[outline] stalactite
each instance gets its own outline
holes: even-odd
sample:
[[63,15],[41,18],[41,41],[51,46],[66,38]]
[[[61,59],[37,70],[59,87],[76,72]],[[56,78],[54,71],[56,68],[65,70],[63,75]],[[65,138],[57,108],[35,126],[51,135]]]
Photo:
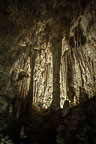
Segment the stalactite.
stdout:
[[29,113],[32,107],[33,97],[33,79],[34,71],[35,63],[36,55],[36,51],[34,49],[31,53],[30,58],[30,62],[31,74],[31,78],[29,90],[28,99],[28,101]]
[[[49,76],[52,76],[52,72],[51,69],[49,71],[49,64],[51,68],[52,65],[52,55],[48,47],[45,48],[47,49],[42,49],[40,55],[38,52],[38,56],[36,58],[36,64],[34,70],[35,72],[33,85],[35,85],[35,79],[36,81],[36,92],[34,88],[34,99],[37,99],[34,102],[36,101],[36,104],[43,105],[41,106],[46,108],[49,107],[52,97],[50,100],[49,97],[51,97],[52,93],[52,89],[49,93],[49,90],[50,84],[52,88],[52,78]],[[37,95],[36,93],[37,90]],[[50,56],[50,60],[49,58]]]
[[65,51],[64,56],[63,54],[64,59],[62,67],[63,67],[64,64],[64,70],[63,68],[64,74],[63,73],[64,80],[63,84],[64,82],[64,86],[63,86],[65,90],[65,100],[68,99],[73,102],[74,100],[75,92],[74,94],[73,86],[74,88],[73,83],[73,79],[72,75],[73,77],[73,73],[74,59],[72,49],[67,49],[69,50]]
[[83,74],[81,63],[80,63],[78,55],[78,51],[76,51],[75,55],[78,62],[80,71],[81,79],[81,87],[84,87]]
[[73,72],[74,60],[72,56],[72,54],[70,50],[69,51],[69,52],[67,56],[67,65],[68,69],[67,74],[67,86],[68,84],[67,88],[68,86],[67,91],[67,95],[68,99],[72,102],[74,102],[74,97],[75,95],[73,81]]
[[68,82],[67,77],[68,71],[67,58],[68,52],[67,50],[64,54],[64,76],[65,82],[64,80],[66,87],[65,86],[66,90],[64,91],[66,91],[65,95],[66,93],[65,99],[67,99],[67,90]]
[[14,105],[13,112],[15,112],[15,113],[14,117],[17,118],[18,118],[24,113],[26,105],[26,101],[25,100],[27,97],[28,92],[29,88],[30,79],[29,72],[30,74],[29,63],[29,57],[27,60],[25,64],[24,65],[24,60],[26,57],[23,53],[21,57],[21,58],[17,60],[17,61],[14,65],[13,67],[13,71],[11,75],[12,79],[11,77],[11,84],[14,90],[14,95],[15,95],[14,99],[16,99]]

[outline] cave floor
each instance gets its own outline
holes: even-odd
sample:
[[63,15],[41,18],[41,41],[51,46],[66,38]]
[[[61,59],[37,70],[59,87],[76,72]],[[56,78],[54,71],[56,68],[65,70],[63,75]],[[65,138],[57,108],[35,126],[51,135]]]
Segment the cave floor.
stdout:
[[[63,117],[62,114],[62,109],[60,109],[57,111],[56,112],[52,111],[49,113],[45,113],[41,111],[35,110],[37,109],[32,109],[31,114],[22,116],[21,118],[12,122],[6,131],[5,134],[8,134],[12,140],[14,144],[52,144],[77,144],[96,144],[96,112],[95,114],[96,108],[96,97],[93,97],[93,98],[84,103],[77,106],[72,107],[70,110],[70,111],[67,116]],[[24,128],[24,133],[26,137],[22,139],[20,137],[20,133],[23,126]]]

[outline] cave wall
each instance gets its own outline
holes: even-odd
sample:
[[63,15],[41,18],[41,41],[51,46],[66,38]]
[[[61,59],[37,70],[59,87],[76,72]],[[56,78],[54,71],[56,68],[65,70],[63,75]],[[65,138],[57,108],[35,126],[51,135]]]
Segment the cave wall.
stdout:
[[50,106],[51,98],[52,100],[53,84],[53,71],[52,54],[47,46],[46,48],[45,46],[45,49],[42,49],[39,53],[38,51],[38,55],[35,62],[34,77],[33,76],[34,81],[33,83],[34,87],[33,89],[34,93],[34,97],[33,102],[41,106],[42,107],[48,108],[46,107]]
[[[80,101],[80,97],[82,97],[82,92],[80,91],[83,91],[88,94],[88,96],[89,98],[93,96],[96,92],[95,87],[96,89],[96,79],[95,72],[96,66],[95,55],[95,34],[92,34],[96,31],[95,26],[95,16],[93,13],[93,17],[90,13],[90,7],[85,9],[84,14],[79,16],[78,20],[74,22],[72,26],[70,28],[70,32],[69,41],[63,40],[62,52],[62,56],[61,75],[61,82],[62,96],[65,95],[70,101],[79,103]],[[93,24],[90,30],[90,22],[92,22],[93,20]],[[82,33],[80,35],[80,28]],[[93,29],[94,32],[90,31]],[[64,84],[62,87],[62,82]],[[65,92],[62,91],[65,90]],[[77,28],[77,33],[76,31]],[[92,40],[93,38],[94,40]]]
[[[86,2],[80,1],[60,1],[56,0],[43,2],[36,1],[32,2],[28,0],[28,2],[24,1],[19,2],[17,1],[12,2],[1,1],[0,18],[1,18],[0,23],[1,24],[0,31],[1,29],[0,38],[0,74],[1,78],[0,85],[0,108],[2,113],[3,107],[5,104],[5,110],[9,115],[10,111],[13,113],[13,107],[17,105],[22,105],[20,99],[28,98],[26,101],[30,99],[39,104],[46,108],[49,106],[54,96],[56,101],[56,96],[55,96],[57,91],[53,93],[53,79],[52,81],[54,75],[53,70],[53,56],[56,46],[59,41],[61,45],[60,47],[61,49],[60,80],[58,83],[57,89],[59,89],[59,82],[60,82],[60,99],[61,107],[63,107],[63,104],[66,99],[70,100],[71,104],[77,104],[84,99],[84,95],[82,99],[82,93],[87,93],[89,98],[93,96],[96,92],[96,56],[95,52],[96,50],[96,36],[95,34],[96,30],[96,26],[95,14],[96,16],[95,7],[95,1],[91,1],[86,0]],[[34,68],[31,64],[32,57],[36,51],[35,65]],[[32,78],[33,76],[33,92],[31,86]],[[29,90],[33,95],[28,97]],[[27,105],[25,101],[24,106]],[[21,109],[16,111],[22,111]],[[58,71],[59,65],[57,69]],[[9,106],[11,110],[9,110]],[[23,106],[23,110],[25,109]]]

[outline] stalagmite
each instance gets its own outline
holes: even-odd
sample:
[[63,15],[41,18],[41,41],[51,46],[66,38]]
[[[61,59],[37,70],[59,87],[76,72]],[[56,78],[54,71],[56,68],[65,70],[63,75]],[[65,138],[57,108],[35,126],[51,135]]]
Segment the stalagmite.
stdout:
[[66,114],[67,116],[70,111],[70,105],[68,100],[67,99],[64,103],[63,110],[63,118],[64,116],[65,118]]

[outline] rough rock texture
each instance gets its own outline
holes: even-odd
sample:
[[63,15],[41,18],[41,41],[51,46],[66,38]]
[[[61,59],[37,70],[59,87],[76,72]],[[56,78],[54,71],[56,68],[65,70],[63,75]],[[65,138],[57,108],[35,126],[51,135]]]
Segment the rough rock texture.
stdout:
[[31,114],[31,109],[33,103],[41,108],[48,108],[48,111],[53,110],[57,111],[61,108],[59,107],[63,108],[64,103],[65,99],[69,101],[71,106],[82,104],[81,105],[96,94],[96,17],[96,4],[95,0],[90,1],[88,0],[83,1],[83,0],[60,0],[41,0],[43,1],[38,0],[28,1],[24,0],[18,1],[20,0],[1,0],[0,3],[0,121],[1,119],[0,125],[1,129],[5,128],[9,124],[10,120],[21,118],[21,116],[27,114]]
[[93,97],[93,98],[88,101],[87,101],[82,104],[78,106],[76,106],[72,109],[71,109],[69,114],[66,116],[58,127],[57,130],[57,144],[70,144],[75,143],[82,144],[80,143],[85,144],[85,143],[88,144],[95,144],[96,142],[95,135],[96,137],[96,129],[95,131],[96,125],[96,121],[95,123],[96,116],[94,112],[96,104],[95,105],[96,99],[96,97]]
[[[0,59],[1,67],[0,72],[2,77],[1,84],[0,82],[1,87],[0,94],[5,95],[3,94],[11,95],[13,94],[12,90],[14,89],[10,81],[13,70],[17,78],[20,71],[28,72],[31,77],[31,85],[33,82],[32,77],[38,81],[40,81],[33,84],[34,89],[34,93],[32,96],[35,102],[40,101],[45,101],[43,105],[47,108],[52,100],[52,90],[53,92],[53,103],[56,103],[55,97],[57,97],[57,101],[61,101],[61,107],[63,106],[64,100],[69,99],[73,103],[79,103],[80,91],[82,88],[88,95],[88,97],[92,97],[94,95],[96,82],[95,81],[95,70],[96,66],[95,57],[95,50],[96,44],[95,39],[95,30],[96,32],[95,23],[96,23],[95,16],[95,1],[90,2],[86,0],[86,2],[80,1],[72,2],[72,6],[70,5],[70,1],[52,1],[48,2],[42,1],[40,4],[39,1],[35,1],[31,2],[30,0],[28,2],[24,1],[18,2],[20,1],[10,1],[12,2],[1,1],[1,21],[0,54]],[[56,46],[57,46],[61,54],[60,62],[57,65],[60,65],[60,74],[54,74],[59,70],[58,66],[56,71],[56,58],[58,63],[58,58],[54,57],[55,52],[58,53],[58,49],[56,52]],[[25,95],[27,95],[27,88],[28,90],[27,82],[17,80],[16,84],[19,85],[19,91],[18,98],[20,94],[22,87],[26,89]],[[30,64],[31,53],[38,55],[37,58],[35,67]],[[42,72],[44,70],[44,78],[45,83],[40,84],[41,71],[39,73],[38,66]],[[47,86],[45,78],[46,80],[47,72],[50,76],[50,81],[47,80]],[[59,85],[56,86],[54,82],[55,78],[58,84],[60,83],[60,91],[59,89]],[[51,63],[51,69],[45,70],[49,67],[47,63]],[[62,45],[58,47],[57,44],[60,40]],[[37,85],[39,85],[38,96],[37,95]],[[50,86],[50,92],[43,92],[48,90]],[[42,96],[42,100],[36,100],[36,97],[40,99]],[[35,75],[36,69],[38,74],[36,76],[32,76]],[[60,75],[60,81],[58,77],[54,75]],[[50,102],[46,101],[50,96]],[[44,54],[45,59],[47,60],[42,60]],[[26,79],[30,79],[27,76]],[[25,83],[22,86],[22,82]],[[58,92],[56,90],[58,86]],[[58,93],[58,96],[54,96],[57,94]],[[52,78],[53,80],[53,85],[52,82]],[[58,99],[61,98],[61,100]]]
[[39,51],[35,62],[36,64],[35,63],[34,74],[34,79],[33,77],[34,81],[33,83],[34,87],[33,89],[34,93],[34,100],[33,98],[34,103],[36,103],[42,107],[48,108],[46,107],[50,106],[51,101],[52,97],[53,85],[53,80],[52,82],[53,76],[53,67],[52,58],[52,54],[49,49],[49,48],[46,47],[46,44],[44,50],[43,48],[40,52]]

